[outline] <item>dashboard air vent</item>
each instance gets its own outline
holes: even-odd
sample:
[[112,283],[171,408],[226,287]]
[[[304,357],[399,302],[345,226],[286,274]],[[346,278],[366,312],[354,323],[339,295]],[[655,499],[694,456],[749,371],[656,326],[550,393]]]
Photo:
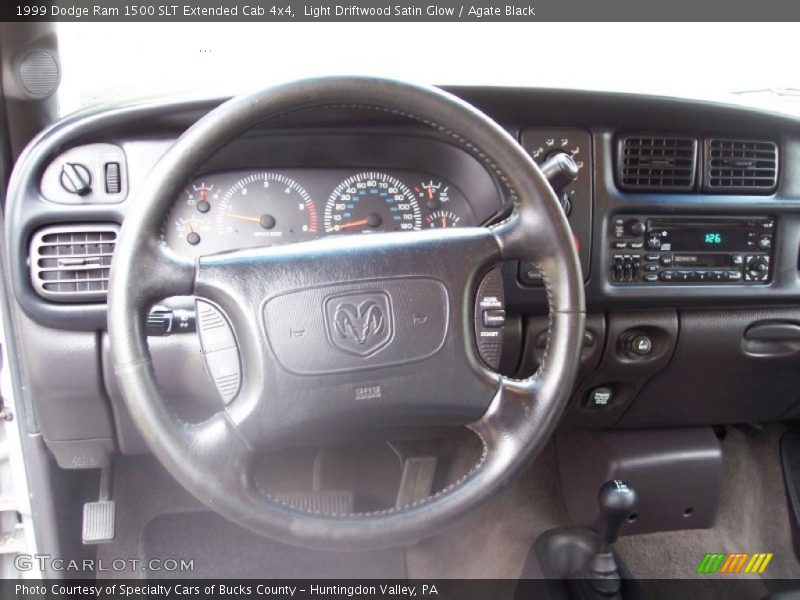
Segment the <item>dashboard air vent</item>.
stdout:
[[767,193],[774,190],[777,182],[778,168],[778,145],[770,141],[755,141],[720,139],[710,139],[705,142],[706,156],[705,181],[707,190],[711,191],[747,193]]
[[631,135],[620,138],[618,146],[617,167],[618,184],[622,189],[631,190],[672,191],[691,191],[694,187],[695,181],[698,143],[696,139],[683,137],[656,137]]
[[118,233],[118,226],[111,224],[85,224],[81,225],[51,226],[38,230],[32,237],[29,255],[30,274],[35,291],[44,298],[59,302],[103,301],[107,295],[111,261]]

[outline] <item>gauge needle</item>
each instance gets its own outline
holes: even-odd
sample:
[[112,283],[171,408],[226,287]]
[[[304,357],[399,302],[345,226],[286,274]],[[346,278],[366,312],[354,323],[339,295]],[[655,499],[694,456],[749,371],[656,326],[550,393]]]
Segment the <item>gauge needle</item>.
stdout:
[[226,216],[240,220],[252,222],[260,224],[261,220],[259,217],[254,217],[243,215],[236,214],[232,213],[226,213]]
[[368,219],[363,219],[351,222],[339,225],[339,229],[345,229],[367,225],[369,223]]

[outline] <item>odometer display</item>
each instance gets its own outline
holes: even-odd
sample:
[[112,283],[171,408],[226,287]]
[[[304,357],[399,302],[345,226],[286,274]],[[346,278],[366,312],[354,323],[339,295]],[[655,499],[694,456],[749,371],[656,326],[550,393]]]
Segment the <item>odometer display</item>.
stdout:
[[326,204],[324,214],[324,228],[326,233],[366,233],[421,230],[422,226],[422,216],[418,202],[408,187],[397,178],[385,173],[375,172],[364,172],[345,179],[333,191]]

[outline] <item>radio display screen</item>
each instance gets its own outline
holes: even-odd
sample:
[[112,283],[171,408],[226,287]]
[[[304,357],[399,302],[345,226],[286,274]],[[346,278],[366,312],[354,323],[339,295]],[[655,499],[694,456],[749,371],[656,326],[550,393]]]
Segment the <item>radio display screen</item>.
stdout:
[[752,228],[744,227],[709,227],[666,228],[652,231],[650,235],[660,237],[662,250],[699,252],[704,251],[743,251],[748,248],[748,241],[752,232]]

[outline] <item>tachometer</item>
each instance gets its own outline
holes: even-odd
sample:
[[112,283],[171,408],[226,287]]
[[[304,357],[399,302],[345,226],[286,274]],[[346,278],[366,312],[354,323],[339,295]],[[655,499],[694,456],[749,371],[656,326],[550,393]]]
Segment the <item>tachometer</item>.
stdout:
[[216,213],[217,232],[220,236],[236,238],[235,247],[239,248],[299,241],[307,235],[317,234],[318,228],[318,217],[315,204],[305,189],[293,179],[277,173],[253,173],[237,181],[224,193]]
[[422,216],[417,200],[407,186],[394,176],[378,172],[364,172],[345,179],[333,191],[326,204],[324,214],[324,228],[326,233],[368,233],[390,231],[420,230],[422,226]]

